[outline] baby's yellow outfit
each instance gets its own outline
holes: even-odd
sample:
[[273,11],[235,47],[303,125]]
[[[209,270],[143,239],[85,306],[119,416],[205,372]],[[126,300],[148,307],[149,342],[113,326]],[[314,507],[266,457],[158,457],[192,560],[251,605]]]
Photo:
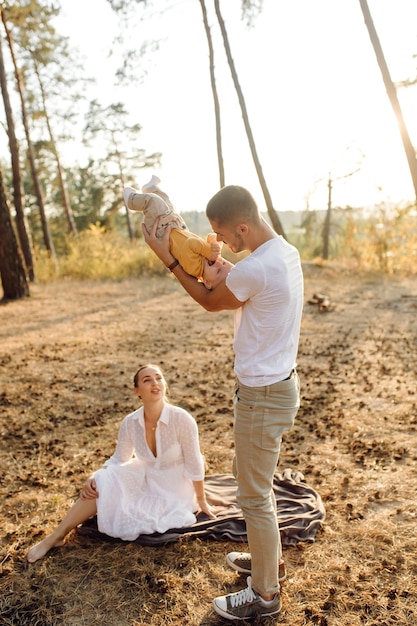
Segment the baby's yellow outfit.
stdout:
[[216,235],[213,233],[208,234],[205,240],[197,235],[185,230],[174,228],[170,234],[170,253],[178,260],[184,271],[193,276],[198,278],[202,277],[204,269],[204,261],[212,255],[211,242],[216,242]]
[[180,215],[176,213],[167,195],[159,190],[155,193],[141,193],[132,188],[126,187],[124,196],[127,209],[144,212],[144,223],[149,233],[157,220],[159,220],[156,232],[156,237],[163,237],[167,227],[171,225],[172,229],[170,236],[170,251],[187,273],[197,278],[201,278],[204,270],[204,261],[212,255],[211,243],[216,242],[217,238],[215,233],[208,234],[206,240],[187,230],[185,222]]

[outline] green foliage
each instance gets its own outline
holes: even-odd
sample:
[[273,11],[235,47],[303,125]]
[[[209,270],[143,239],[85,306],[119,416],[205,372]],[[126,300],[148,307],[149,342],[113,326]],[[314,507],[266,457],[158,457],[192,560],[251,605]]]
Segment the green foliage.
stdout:
[[130,123],[130,115],[123,103],[114,103],[108,106],[101,105],[97,100],[93,100],[86,115],[86,122],[83,134],[83,143],[91,149],[106,148],[99,166],[115,181],[119,181],[123,187],[127,180],[135,180],[137,170],[144,168],[154,167],[160,164],[161,153],[146,154],[145,149],[140,146],[140,134],[143,128],[137,123]]

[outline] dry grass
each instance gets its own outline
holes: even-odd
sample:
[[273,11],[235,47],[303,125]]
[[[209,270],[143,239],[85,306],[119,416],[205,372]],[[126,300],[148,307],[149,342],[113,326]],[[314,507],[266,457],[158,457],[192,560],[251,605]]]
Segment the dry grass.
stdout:
[[[63,548],[52,551],[42,562],[28,566],[23,558],[28,547],[54,527],[75,497],[86,475],[111,455],[120,419],[135,407],[130,378],[139,364],[150,361],[161,363],[170,384],[172,400],[190,411],[198,421],[208,473],[230,473],[233,452],[231,399],[233,382],[232,321],[229,313],[207,314],[192,302],[170,276],[120,282],[61,282],[33,287],[32,298],[0,307],[1,537],[0,624],[18,626],[137,626],[141,625],[216,626],[224,622],[210,609],[213,596],[241,587],[245,580],[226,568],[223,557],[229,550],[246,548],[242,544],[184,541],[154,549],[127,543],[102,543],[72,534]],[[310,485],[320,491],[328,516],[315,542],[284,550],[289,576],[283,587],[283,612],[263,623],[297,626],[414,626],[417,622],[416,486],[417,470],[416,436],[417,420],[417,288],[413,280],[356,274],[332,267],[305,264],[306,300],[316,291],[328,294],[334,307],[327,313],[305,303],[298,368],[302,382],[302,404],[295,428],[284,438],[280,466],[302,471]]]

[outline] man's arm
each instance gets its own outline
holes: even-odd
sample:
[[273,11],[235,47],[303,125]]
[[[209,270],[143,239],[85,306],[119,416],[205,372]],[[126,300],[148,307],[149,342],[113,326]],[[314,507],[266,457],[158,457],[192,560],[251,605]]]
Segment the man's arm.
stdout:
[[[241,307],[243,303],[237,299],[226,286],[225,281],[223,281],[215,288],[211,290],[208,289],[194,277],[186,273],[179,264],[173,270],[174,275],[181,284],[186,292],[199,304],[208,311],[213,312],[224,310],[233,310]],[[143,222],[142,228],[145,241],[165,265],[169,267],[175,260],[169,249],[169,240],[170,228],[167,228],[166,232],[163,238],[157,238],[155,234],[158,224],[158,219],[149,234]]]

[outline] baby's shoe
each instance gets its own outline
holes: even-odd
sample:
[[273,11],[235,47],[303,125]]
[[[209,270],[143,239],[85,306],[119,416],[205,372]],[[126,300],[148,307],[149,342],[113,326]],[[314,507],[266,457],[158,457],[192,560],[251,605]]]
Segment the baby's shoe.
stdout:
[[151,179],[149,182],[142,186],[142,192],[145,193],[155,193],[156,190],[159,191],[158,185],[160,184],[161,180],[156,175],[152,175]]
[[126,206],[129,210],[136,210],[133,206],[133,199],[135,195],[140,193],[140,192],[130,187],[125,187],[124,190],[124,202]]

